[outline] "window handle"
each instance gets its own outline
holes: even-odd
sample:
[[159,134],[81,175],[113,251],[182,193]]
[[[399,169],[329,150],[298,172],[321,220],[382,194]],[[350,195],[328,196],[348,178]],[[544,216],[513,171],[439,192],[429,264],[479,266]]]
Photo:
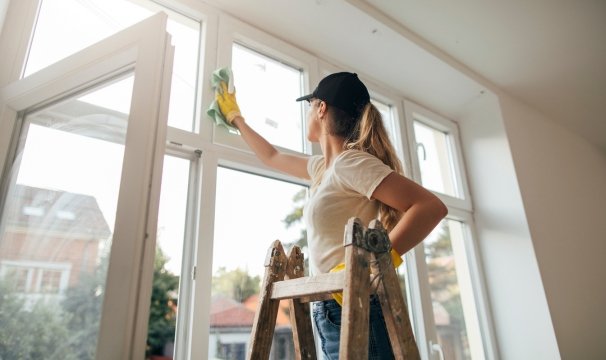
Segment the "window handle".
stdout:
[[426,159],[426,151],[425,147],[423,143],[418,143],[416,144],[417,150],[417,154],[419,153],[419,149],[421,149],[423,153],[422,160],[425,161]]
[[432,343],[434,342],[430,340],[429,343],[429,345],[431,353],[436,352],[437,352],[440,360],[445,360],[443,351],[441,345],[438,343]]

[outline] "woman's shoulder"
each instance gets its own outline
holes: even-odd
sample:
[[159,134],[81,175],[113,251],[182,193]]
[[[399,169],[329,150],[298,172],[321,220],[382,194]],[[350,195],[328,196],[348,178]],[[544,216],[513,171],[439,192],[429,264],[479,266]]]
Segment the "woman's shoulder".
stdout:
[[335,167],[357,165],[355,164],[370,162],[378,162],[382,163],[382,161],[373,155],[367,152],[361,150],[353,149],[348,149],[341,153],[335,160]]

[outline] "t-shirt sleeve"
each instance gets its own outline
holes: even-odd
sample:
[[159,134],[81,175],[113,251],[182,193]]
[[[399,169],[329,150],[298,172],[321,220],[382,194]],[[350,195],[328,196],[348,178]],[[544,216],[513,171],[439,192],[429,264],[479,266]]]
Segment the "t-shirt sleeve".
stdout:
[[309,175],[312,180],[315,180],[319,175],[320,174],[323,162],[323,156],[318,155],[314,155],[309,158],[307,165],[307,170]]
[[352,190],[365,196],[370,199],[376,188],[393,170],[379,159],[372,155],[362,151],[351,150],[345,153],[339,158],[335,164],[335,174],[344,186]]

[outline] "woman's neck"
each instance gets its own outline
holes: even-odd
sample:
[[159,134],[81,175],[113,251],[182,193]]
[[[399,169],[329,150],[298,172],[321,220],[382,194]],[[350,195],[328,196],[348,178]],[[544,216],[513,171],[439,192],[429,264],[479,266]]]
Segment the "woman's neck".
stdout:
[[342,138],[333,136],[328,134],[321,137],[319,142],[324,156],[326,169],[330,165],[335,158],[345,150],[345,140]]

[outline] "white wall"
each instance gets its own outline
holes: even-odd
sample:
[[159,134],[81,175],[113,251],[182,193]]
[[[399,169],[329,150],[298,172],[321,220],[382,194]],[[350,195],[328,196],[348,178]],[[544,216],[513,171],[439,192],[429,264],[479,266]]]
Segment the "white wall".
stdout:
[[606,255],[606,155],[582,138],[554,123],[540,113],[505,94],[495,95],[488,93],[471,102],[459,118],[464,152],[475,210],[475,219],[487,290],[490,300],[500,356],[505,359],[606,359],[606,343],[601,339],[606,332],[606,267],[603,260]]
[[474,215],[487,292],[491,303],[493,320],[501,359],[559,359],[558,350],[528,226],[514,166],[498,100],[496,96],[488,92],[469,103],[458,119],[460,126],[463,151],[466,162],[470,189],[474,205]]
[[501,106],[522,196],[534,248],[561,355],[565,359],[606,359],[606,342],[603,338],[606,333],[606,209],[606,155],[580,137],[555,124],[532,109],[506,96],[500,96]]

